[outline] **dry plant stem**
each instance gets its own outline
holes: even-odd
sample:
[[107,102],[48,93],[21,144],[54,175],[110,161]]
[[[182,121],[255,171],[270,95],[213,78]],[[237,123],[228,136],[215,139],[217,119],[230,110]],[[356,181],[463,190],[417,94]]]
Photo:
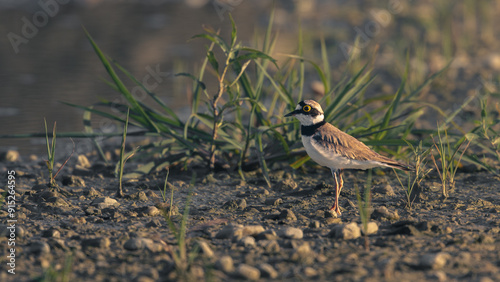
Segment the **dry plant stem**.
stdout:
[[72,141],[73,145],[72,153],[70,155],[61,166],[57,171],[53,177],[54,180],[56,178],[58,174],[71,158],[73,155],[75,151],[75,144],[72,138],[69,139]]
[[431,157],[438,173],[440,180],[441,178],[442,186],[442,196],[445,198],[447,198],[446,188],[446,184],[444,178],[443,180],[443,176],[440,171],[434,156],[431,153]]
[[229,65],[229,60],[230,56],[228,54],[228,58],[222,74],[219,78],[219,86],[218,93],[215,95],[211,105],[214,113],[214,122],[213,127],[211,147],[210,151],[209,166],[212,171],[215,167],[215,153],[216,149],[215,142],[217,138],[220,118],[222,114],[217,108],[218,102],[222,96],[224,92],[224,81]]

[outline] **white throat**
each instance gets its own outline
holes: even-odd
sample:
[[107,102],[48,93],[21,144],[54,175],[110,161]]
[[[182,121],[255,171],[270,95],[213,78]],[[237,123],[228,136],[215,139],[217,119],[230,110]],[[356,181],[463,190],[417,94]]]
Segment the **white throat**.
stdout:
[[308,126],[316,124],[322,122],[324,119],[324,115],[322,114],[318,115],[313,117],[313,116],[301,114],[298,114],[294,116],[300,121],[301,125]]

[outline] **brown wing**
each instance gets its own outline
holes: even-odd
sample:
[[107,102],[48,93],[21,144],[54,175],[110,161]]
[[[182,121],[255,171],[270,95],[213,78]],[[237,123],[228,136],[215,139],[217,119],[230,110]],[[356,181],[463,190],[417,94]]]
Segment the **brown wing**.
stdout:
[[341,155],[344,157],[355,160],[369,160],[378,161],[391,167],[404,170],[409,170],[410,167],[386,157],[380,155],[372,150],[366,145],[350,135],[343,132],[334,126],[328,123],[318,129],[317,134],[314,134],[312,139],[327,150],[332,152],[332,153]]

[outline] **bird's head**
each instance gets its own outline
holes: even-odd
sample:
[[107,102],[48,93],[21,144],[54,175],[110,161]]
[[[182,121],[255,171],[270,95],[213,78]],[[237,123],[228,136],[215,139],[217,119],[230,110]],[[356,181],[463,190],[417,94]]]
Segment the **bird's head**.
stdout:
[[285,117],[294,116],[300,121],[301,125],[307,126],[316,124],[324,121],[324,114],[320,104],[313,100],[305,100],[298,103],[295,110],[285,115]]

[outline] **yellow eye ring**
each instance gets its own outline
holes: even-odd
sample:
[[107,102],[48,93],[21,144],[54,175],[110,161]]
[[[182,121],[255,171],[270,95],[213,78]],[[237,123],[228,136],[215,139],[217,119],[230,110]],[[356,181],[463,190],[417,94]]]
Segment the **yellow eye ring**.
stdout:
[[308,112],[311,111],[312,108],[310,107],[312,106],[306,105],[304,107],[303,105],[303,110],[304,112]]

